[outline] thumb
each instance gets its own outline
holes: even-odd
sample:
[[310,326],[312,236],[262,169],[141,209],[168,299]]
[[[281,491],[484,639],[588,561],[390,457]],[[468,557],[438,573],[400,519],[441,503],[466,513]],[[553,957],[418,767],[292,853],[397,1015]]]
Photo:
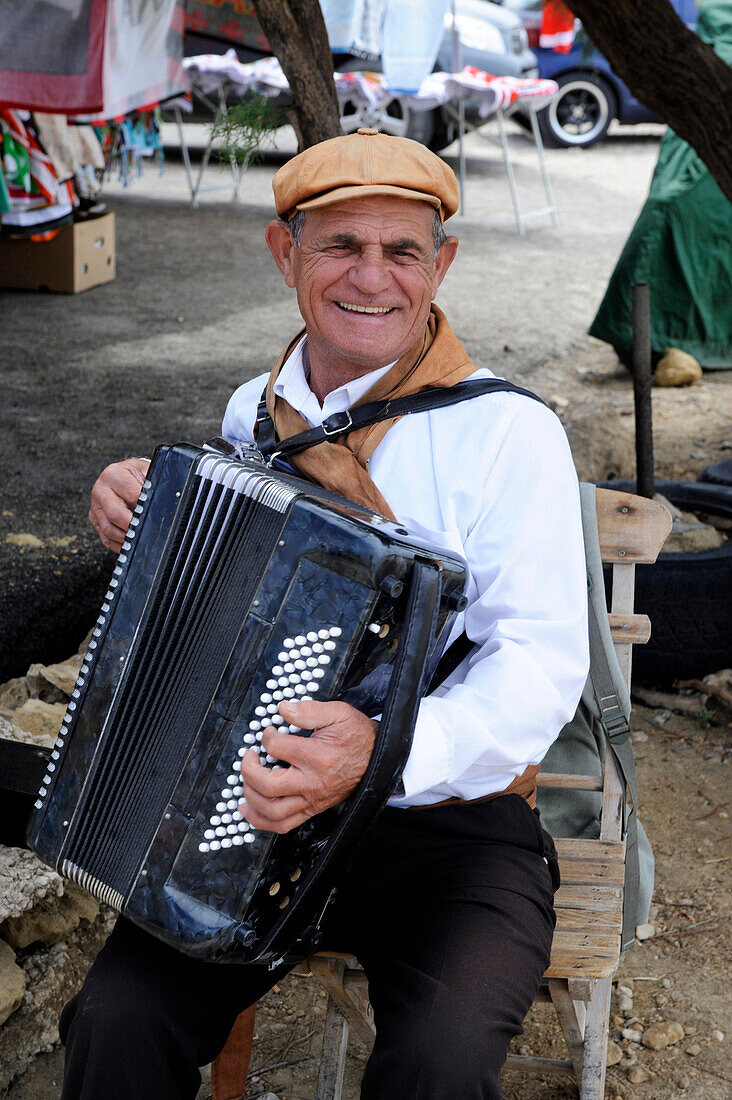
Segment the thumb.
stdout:
[[289,723],[303,729],[319,729],[333,725],[346,719],[351,708],[344,702],[294,701],[282,701],[279,706],[279,712]]

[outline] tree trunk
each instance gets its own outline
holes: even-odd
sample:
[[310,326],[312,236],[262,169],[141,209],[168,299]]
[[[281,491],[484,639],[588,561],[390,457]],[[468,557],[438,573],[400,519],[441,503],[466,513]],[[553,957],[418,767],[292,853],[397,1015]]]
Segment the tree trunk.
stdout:
[[332,57],[326,30],[318,0],[253,0],[260,23],[289,83],[293,99],[293,110],[297,123],[296,130],[301,150],[317,143],[342,134],[339,109],[333,77]]
[[630,88],[636,97],[696,150],[725,194],[732,200],[732,70],[708,45],[691,32],[676,14],[668,0],[570,0],[570,8],[581,20],[594,45],[608,58],[614,70]]

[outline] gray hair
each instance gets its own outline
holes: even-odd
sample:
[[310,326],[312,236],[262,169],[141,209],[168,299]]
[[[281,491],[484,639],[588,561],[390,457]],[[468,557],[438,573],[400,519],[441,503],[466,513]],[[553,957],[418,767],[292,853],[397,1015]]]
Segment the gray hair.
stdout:
[[[302,210],[298,210],[295,214],[286,224],[292,236],[295,246],[299,248],[301,246],[302,234],[306,216],[306,212]],[[440,216],[438,211],[434,209],[432,226],[434,255],[435,261],[441,248],[447,239]]]

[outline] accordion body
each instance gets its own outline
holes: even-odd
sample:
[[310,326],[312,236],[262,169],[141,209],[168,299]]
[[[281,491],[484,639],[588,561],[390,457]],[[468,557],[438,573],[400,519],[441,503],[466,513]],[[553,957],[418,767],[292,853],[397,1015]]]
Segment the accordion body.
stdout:
[[[191,955],[211,960],[269,963],[298,958],[308,949],[338,872],[394,789],[409,751],[418,705],[447,635],[452,615],[464,604],[465,563],[410,536],[406,529],[296,477],[266,467],[256,451],[239,458],[182,444],[158,448],[129,528],[31,817],[27,839],[40,858],[153,934]],[[265,766],[278,766],[261,746],[262,730],[272,723],[300,737],[312,732],[283,725],[278,701],[289,699],[342,699],[380,721],[373,753],[359,788],[345,801],[283,836],[254,829],[239,812],[242,754],[253,747]]]

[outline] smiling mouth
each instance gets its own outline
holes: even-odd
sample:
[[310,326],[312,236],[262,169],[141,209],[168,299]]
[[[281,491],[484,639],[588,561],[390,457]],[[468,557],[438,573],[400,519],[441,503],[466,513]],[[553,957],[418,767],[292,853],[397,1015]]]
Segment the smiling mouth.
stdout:
[[393,311],[397,307],[389,307],[367,306],[350,303],[343,301],[337,301],[336,305],[340,308],[346,311],[364,314],[379,315],[387,314]]

